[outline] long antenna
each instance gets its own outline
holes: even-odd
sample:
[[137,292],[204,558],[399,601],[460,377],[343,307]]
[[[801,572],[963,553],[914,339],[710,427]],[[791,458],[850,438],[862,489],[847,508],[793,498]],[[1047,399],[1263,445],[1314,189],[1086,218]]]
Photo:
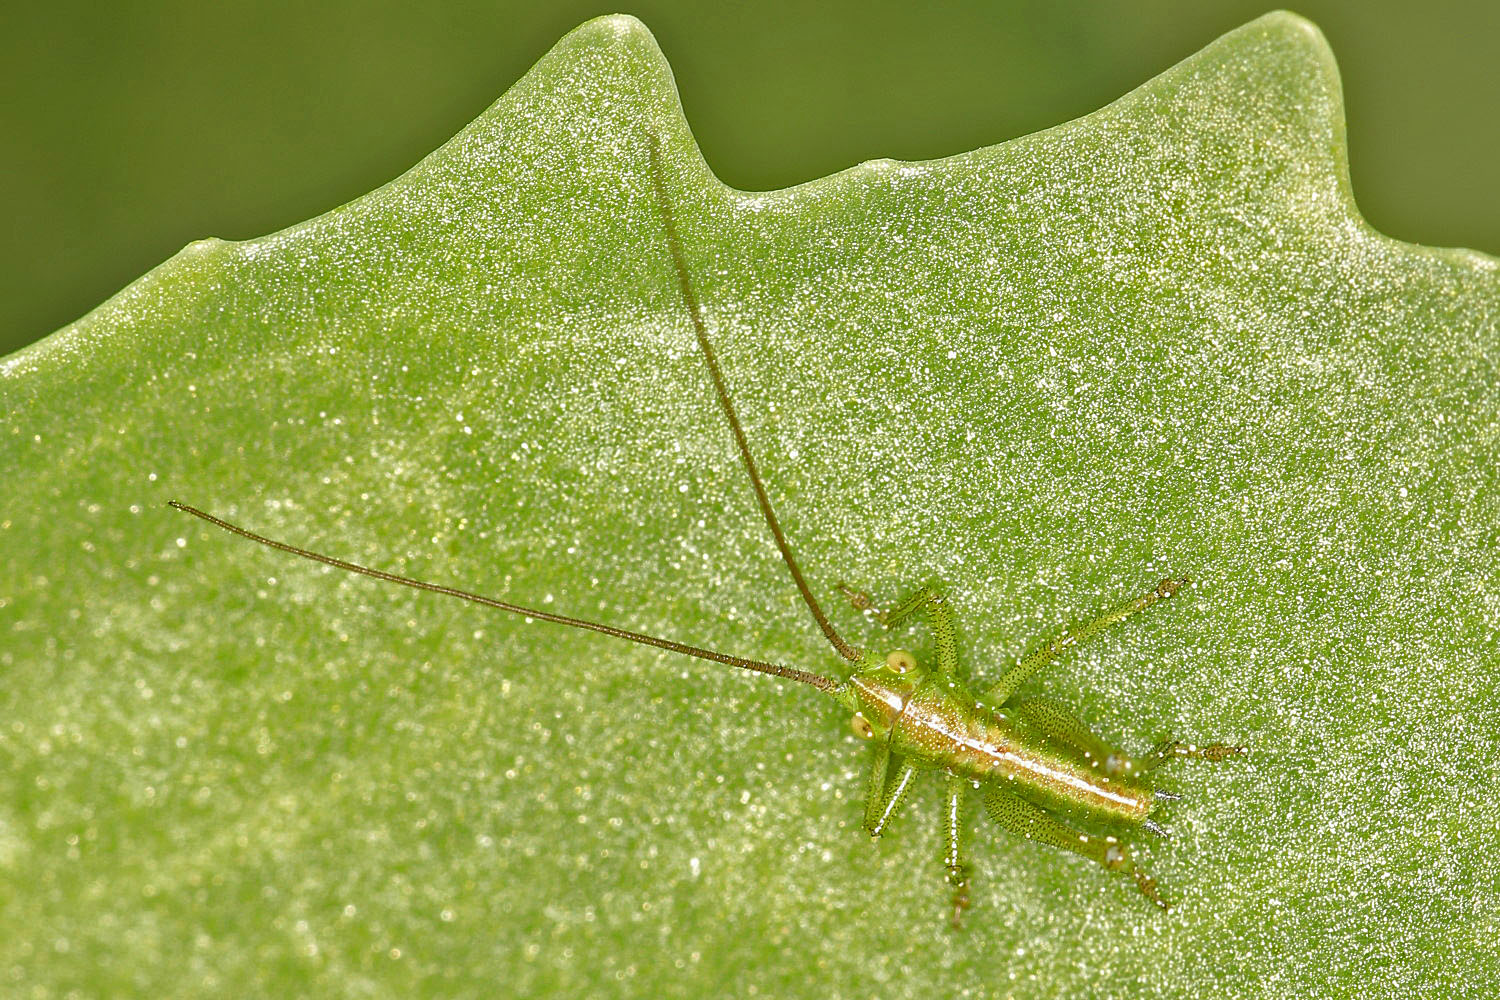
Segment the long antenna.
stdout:
[[652,175],[659,212],[664,226],[682,297],[689,313],[697,339],[711,375],[716,394],[727,418],[761,510],[793,579],[818,626],[839,654],[848,661],[859,661],[862,651],[846,642],[833,628],[807,584],[776,516],[750,451],[747,439],[730,398],[718,360],[708,337],[701,310],[686,263],[666,188],[659,138],[651,142]]
[[231,533],[277,550],[329,565],[346,571],[413,588],[445,595],[519,615],[593,631],[647,645],[748,670],[777,676],[812,686],[829,693],[835,693],[841,685],[831,678],[773,663],[743,658],[589,621],[524,607],[454,588],[388,573],[297,547],[262,536],[188,505],[169,500],[168,506],[192,515]]

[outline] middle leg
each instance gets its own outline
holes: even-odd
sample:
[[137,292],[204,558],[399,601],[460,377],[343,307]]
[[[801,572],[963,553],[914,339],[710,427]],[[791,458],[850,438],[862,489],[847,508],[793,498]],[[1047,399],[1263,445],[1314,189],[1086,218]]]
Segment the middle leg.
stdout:
[[966,779],[951,772],[945,775],[945,803],[944,822],[946,846],[944,860],[946,879],[953,889],[950,918],[950,926],[955,930],[960,929],[964,912],[970,905],[968,864],[964,859],[962,849],[962,822],[961,809]]
[[999,680],[981,696],[981,701],[994,706],[1003,705],[1014,693],[1017,687],[1042,666],[1054,660],[1064,652],[1090,639],[1108,627],[1118,623],[1174,595],[1190,578],[1185,577],[1178,579],[1164,578],[1155,587],[1133,600],[1117,607],[1085,625],[1068,628],[1057,634],[1040,649],[1023,659],[1001,676]]

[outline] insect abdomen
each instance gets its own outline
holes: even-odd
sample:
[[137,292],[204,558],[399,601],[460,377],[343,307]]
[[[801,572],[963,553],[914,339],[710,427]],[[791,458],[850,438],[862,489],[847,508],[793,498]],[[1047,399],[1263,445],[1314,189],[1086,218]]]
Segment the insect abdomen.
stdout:
[[908,700],[892,734],[892,749],[936,767],[977,780],[1001,782],[1035,804],[1086,820],[1137,826],[1153,807],[1151,790],[1127,776],[1105,774],[1099,763],[1001,711],[980,707],[965,695],[930,689],[918,691]]

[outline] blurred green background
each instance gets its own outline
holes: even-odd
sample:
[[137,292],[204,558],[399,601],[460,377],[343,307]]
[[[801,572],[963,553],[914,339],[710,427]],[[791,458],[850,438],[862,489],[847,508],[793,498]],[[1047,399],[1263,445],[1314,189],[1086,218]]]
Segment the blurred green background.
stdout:
[[[211,5],[195,0],[136,0],[115,10],[92,1],[10,6],[0,17],[0,121],[5,169],[0,212],[10,223],[0,262],[0,355],[75,319],[195,238],[251,238],[314,216],[386,182],[450,137],[501,94],[564,33],[594,15],[624,9],[650,26],[675,70],[687,116],[713,169],[727,184],[746,189],[783,188],[874,157],[932,158],[987,145],[1075,118],[1115,99],[1222,34],[1273,8],[1263,0],[992,0],[952,3],[827,0],[823,3],[644,0],[621,6],[565,0],[547,3],[358,0]],[[1500,252],[1500,209],[1494,164],[1500,148],[1500,5],[1490,0],[1307,0],[1294,8],[1323,28],[1339,60],[1345,86],[1354,188],[1362,210],[1378,229],[1404,240]]]

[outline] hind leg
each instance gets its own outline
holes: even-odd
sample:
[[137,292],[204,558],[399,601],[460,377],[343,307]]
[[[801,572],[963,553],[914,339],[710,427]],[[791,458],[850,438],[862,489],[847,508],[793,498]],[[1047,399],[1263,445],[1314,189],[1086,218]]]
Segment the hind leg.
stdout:
[[1140,892],[1163,910],[1170,909],[1158,894],[1155,880],[1136,864],[1129,846],[1112,836],[1100,837],[1080,832],[1034,804],[1000,787],[991,786],[985,794],[985,807],[990,816],[1001,826],[1014,834],[1072,852],[1095,862],[1109,870],[1132,876]]
[[1059,703],[1044,697],[1013,704],[1012,708],[1022,719],[1053,739],[1082,753],[1092,761],[1106,774],[1115,775],[1132,771],[1136,766],[1128,754],[1111,746],[1095,734],[1080,720]]
[[1199,746],[1180,741],[1170,740],[1160,744],[1140,761],[1140,769],[1144,772],[1150,772],[1173,760],[1186,759],[1200,759],[1217,762],[1246,754],[1247,748],[1225,744],[1214,744]]

